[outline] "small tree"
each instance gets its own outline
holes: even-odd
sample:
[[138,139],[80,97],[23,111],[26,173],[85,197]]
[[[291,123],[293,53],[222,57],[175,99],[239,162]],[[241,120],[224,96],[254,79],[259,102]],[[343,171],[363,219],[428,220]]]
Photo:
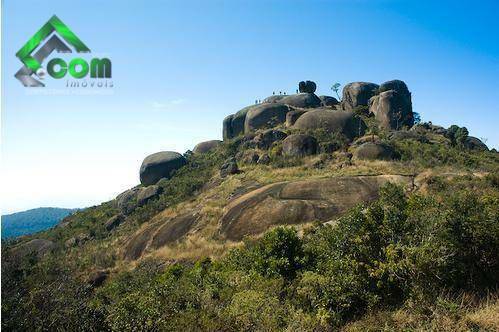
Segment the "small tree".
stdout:
[[461,127],[456,131],[455,138],[456,144],[460,146],[464,146],[464,145],[469,134],[469,133],[466,127]]
[[469,134],[469,133],[466,127],[460,127],[456,125],[451,125],[447,130],[446,137],[450,139],[452,145],[464,146],[464,145]]
[[421,123],[421,117],[419,113],[415,112],[413,112],[413,124],[415,125]]
[[332,87],[331,86],[331,90],[335,92],[338,98],[338,100],[342,100],[341,99],[338,92],[339,91],[339,87],[342,85],[339,83],[334,83]]

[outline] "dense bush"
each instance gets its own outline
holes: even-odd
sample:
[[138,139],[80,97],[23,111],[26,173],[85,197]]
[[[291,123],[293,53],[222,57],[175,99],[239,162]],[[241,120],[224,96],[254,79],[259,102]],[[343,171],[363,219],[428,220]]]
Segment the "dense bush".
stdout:
[[369,310],[400,305],[408,300],[424,305],[433,302],[443,292],[459,293],[465,290],[480,294],[499,286],[499,212],[496,207],[499,202],[498,193],[490,188],[490,179],[484,179],[480,186],[488,190],[472,192],[460,189],[461,183],[441,188],[431,196],[415,194],[406,196],[400,187],[392,185],[384,186],[379,200],[366,207],[359,206],[332,225],[317,225],[309,228],[301,238],[294,229],[279,227],[267,233],[259,240],[247,242],[242,248],[234,249],[225,257],[216,261],[205,259],[194,264],[176,263],[165,267],[163,263],[147,260],[134,270],[117,275],[96,293],[88,310],[104,316],[108,328],[115,331],[130,330],[280,330],[288,328],[298,330],[326,329],[343,324]]

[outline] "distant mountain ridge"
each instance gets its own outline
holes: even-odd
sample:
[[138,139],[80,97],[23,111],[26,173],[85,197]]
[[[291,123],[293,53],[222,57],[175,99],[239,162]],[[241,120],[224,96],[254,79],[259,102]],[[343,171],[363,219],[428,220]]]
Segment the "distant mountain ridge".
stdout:
[[78,209],[73,209],[49,207],[42,207],[1,216],[1,238],[5,239],[17,237],[23,235],[32,234],[52,227],[61,221],[62,219],[76,211]]

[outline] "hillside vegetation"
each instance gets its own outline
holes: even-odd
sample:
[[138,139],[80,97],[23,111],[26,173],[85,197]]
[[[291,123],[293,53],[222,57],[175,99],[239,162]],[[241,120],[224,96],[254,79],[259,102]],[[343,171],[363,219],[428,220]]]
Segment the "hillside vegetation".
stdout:
[[6,215],[2,215],[1,219],[2,227],[1,237],[4,239],[35,233],[52,227],[64,218],[75,211],[74,209],[54,208],[38,208]]
[[299,95],[271,96],[262,103],[244,109],[224,119],[224,141],[204,141],[187,153],[163,152],[146,157],[140,170],[141,184],[119,195],[117,199],[73,213],[56,227],[2,246],[2,328],[8,331],[52,331],[56,330],[113,331],[388,331],[495,331],[499,329],[499,155],[457,125],[446,129],[429,123],[418,123],[407,87],[400,80],[379,84],[358,82],[345,86],[342,103],[315,94],[315,83],[301,81]]

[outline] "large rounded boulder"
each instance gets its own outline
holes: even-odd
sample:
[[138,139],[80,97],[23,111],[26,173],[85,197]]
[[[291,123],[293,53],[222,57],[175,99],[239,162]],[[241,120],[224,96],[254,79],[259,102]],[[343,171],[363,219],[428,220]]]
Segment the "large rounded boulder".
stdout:
[[389,130],[400,130],[405,126],[411,128],[414,122],[413,117],[412,106],[409,93],[409,98],[408,96],[395,90],[389,90],[380,93],[372,98],[369,103],[369,112],[374,114],[376,119],[382,128]]
[[321,101],[321,105],[324,106],[334,106],[339,104],[339,101],[335,98],[331,96],[320,95],[319,98]]
[[318,145],[317,140],[313,137],[309,135],[299,134],[293,134],[284,139],[282,147],[283,154],[289,156],[297,156],[299,157],[316,154],[318,149]]
[[368,106],[369,99],[375,95],[379,87],[377,84],[366,82],[354,82],[346,85],[343,90],[342,105],[343,110],[352,110],[360,106]]
[[200,142],[193,148],[192,152],[195,154],[202,154],[207,153],[211,151],[217,147],[222,143],[220,140],[210,140],[208,141]]
[[266,98],[261,102],[266,103],[273,103],[280,102],[280,100],[287,96],[285,95],[273,95]]
[[366,142],[358,147],[354,152],[353,155],[355,159],[366,160],[391,160],[396,159],[396,154],[394,150],[388,145],[383,143],[373,142]]
[[299,82],[299,92],[302,93],[313,93],[315,92],[317,87],[315,82],[307,80],[308,81],[303,81]]
[[291,127],[296,121],[299,117],[308,111],[308,110],[301,109],[297,109],[291,111],[286,114],[286,124],[285,122],[286,127]]
[[405,82],[400,80],[393,80],[382,83],[379,87],[379,92],[382,92],[392,90],[396,91],[400,94],[407,98],[411,99],[411,94]]
[[254,139],[253,140],[258,148],[263,149],[268,149],[272,146],[274,142],[280,141],[286,138],[287,134],[280,130],[268,129],[256,135]]
[[356,137],[364,134],[366,126],[362,119],[352,112],[346,111],[334,111],[326,109],[318,109],[309,111],[299,117],[293,126],[294,128],[302,130],[310,130],[323,129],[330,133],[339,133],[344,135],[351,140]]
[[313,93],[300,93],[298,94],[290,95],[280,99],[280,103],[287,104],[287,105],[299,108],[313,108],[321,106],[321,102],[320,98]]
[[232,125],[233,114],[226,116],[223,121],[223,135],[222,135],[224,140],[232,138],[236,136],[233,134]]
[[250,105],[233,114],[226,117],[223,122],[223,138],[224,140],[233,138],[238,136],[244,133],[244,127],[246,115],[250,110],[259,105]]
[[468,136],[465,141],[464,144],[468,149],[480,151],[488,151],[488,149],[487,145],[477,138],[472,136]]
[[254,106],[246,113],[244,125],[244,132],[248,133],[256,131],[258,129],[273,127],[286,122],[286,115],[290,110],[289,106],[279,103],[271,103],[267,104],[262,104]]
[[163,151],[147,156],[144,160],[140,168],[140,180],[142,184],[146,186],[156,184],[160,179],[165,178],[169,179],[172,176],[173,172],[184,166],[187,162],[184,156],[176,152],[170,151]]

